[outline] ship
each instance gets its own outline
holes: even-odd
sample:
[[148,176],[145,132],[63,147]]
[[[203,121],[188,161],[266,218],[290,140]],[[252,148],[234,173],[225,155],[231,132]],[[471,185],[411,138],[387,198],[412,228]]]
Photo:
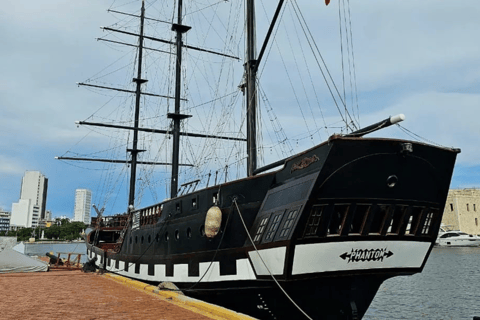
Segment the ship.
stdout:
[[[191,116],[181,112],[182,49],[210,51],[182,43],[186,34],[192,28],[184,24],[183,0],[179,0],[171,27],[176,39],[168,44],[175,48],[176,71],[175,90],[175,111],[167,114],[172,126],[166,130],[143,127],[139,117],[143,84],[147,82],[142,71],[143,41],[154,38],[144,35],[145,2],[136,18],[140,19],[140,32],[129,34],[138,38],[138,58],[137,75],[134,79],[135,112],[132,126],[78,121],[77,125],[98,126],[129,131],[133,134],[128,160],[104,160],[128,164],[130,168],[129,200],[125,212],[108,216],[99,208],[86,235],[87,256],[103,270],[153,284],[171,282],[186,295],[262,319],[362,319],[383,281],[395,276],[415,274],[423,270],[437,237],[456,158],[460,150],[415,141],[367,136],[372,133],[403,121],[404,115],[391,116],[375,124],[331,136],[325,141],[303,151],[262,166],[257,166],[257,105],[257,72],[284,1],[279,1],[263,46],[258,56],[255,51],[255,9],[253,0],[245,0],[245,22],[247,50],[244,65],[244,82],[240,88],[246,96],[246,138],[185,132],[181,122]],[[180,138],[186,136],[208,139],[236,140],[246,144],[247,177],[230,181],[206,183],[205,187],[197,189],[198,179],[179,185],[179,170]],[[138,135],[142,132],[171,135],[172,139],[172,163],[155,163],[171,166],[170,198],[138,209],[135,202],[136,168],[149,163],[139,159]],[[110,32],[129,33],[122,29],[104,28]],[[96,159],[58,158],[66,160],[101,161]]]

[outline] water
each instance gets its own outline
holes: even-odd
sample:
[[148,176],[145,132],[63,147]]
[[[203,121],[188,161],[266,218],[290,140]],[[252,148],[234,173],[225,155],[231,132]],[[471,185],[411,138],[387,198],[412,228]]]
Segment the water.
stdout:
[[371,320],[376,319],[467,319],[472,320],[474,316],[480,316],[480,247],[464,248],[455,248],[435,247],[432,252],[422,273],[411,276],[406,276],[391,278],[383,283],[363,319]]
[[[45,256],[47,252],[52,252],[56,255],[58,252],[65,253],[79,253],[83,254],[81,257],[81,263],[87,262],[86,250],[86,246],[85,242],[59,243],[44,243],[39,242],[35,243],[25,243],[24,254],[31,256]],[[68,255],[62,254],[60,258],[65,259]],[[72,255],[71,260],[77,257]]]

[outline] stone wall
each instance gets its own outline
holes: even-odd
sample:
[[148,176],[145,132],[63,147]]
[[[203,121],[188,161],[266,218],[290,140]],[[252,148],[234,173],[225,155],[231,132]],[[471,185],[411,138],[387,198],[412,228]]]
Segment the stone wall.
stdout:
[[471,234],[480,234],[480,189],[450,189],[446,202],[444,214],[441,222],[451,230],[459,230]]

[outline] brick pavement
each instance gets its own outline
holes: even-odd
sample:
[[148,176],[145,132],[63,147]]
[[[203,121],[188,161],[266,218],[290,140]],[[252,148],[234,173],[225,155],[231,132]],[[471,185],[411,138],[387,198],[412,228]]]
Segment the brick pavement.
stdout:
[[210,318],[167,302],[157,297],[123,285],[93,273],[83,273],[79,271],[67,271],[63,270],[37,273],[21,273],[0,275],[0,319],[155,319],[168,320],[172,319],[199,320],[206,320]]

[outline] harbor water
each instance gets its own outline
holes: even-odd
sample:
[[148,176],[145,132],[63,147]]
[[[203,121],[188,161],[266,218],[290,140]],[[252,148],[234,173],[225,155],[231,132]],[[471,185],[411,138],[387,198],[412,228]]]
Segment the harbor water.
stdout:
[[383,283],[363,319],[369,320],[380,319],[465,319],[472,320],[474,316],[480,316],[480,247],[435,247],[432,251],[423,272],[412,276],[404,276],[392,278]]

